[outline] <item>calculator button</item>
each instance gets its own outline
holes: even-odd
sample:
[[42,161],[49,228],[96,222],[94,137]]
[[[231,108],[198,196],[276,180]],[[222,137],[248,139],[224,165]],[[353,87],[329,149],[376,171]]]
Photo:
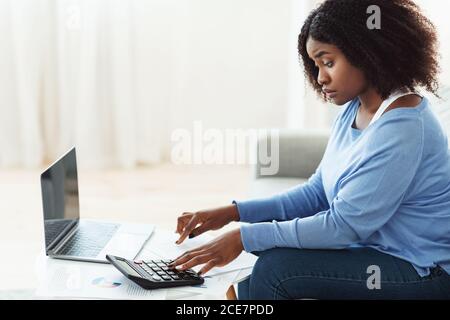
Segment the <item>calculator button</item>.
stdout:
[[167,276],[168,275],[164,275],[161,277],[165,280],[172,280],[171,277]]
[[144,262],[141,260],[134,260],[134,263],[137,264],[141,264]]
[[153,280],[157,281],[161,281],[161,277],[157,276],[159,275],[154,274],[152,277]]
[[178,275],[174,274],[170,276],[175,280],[179,280],[180,278]]

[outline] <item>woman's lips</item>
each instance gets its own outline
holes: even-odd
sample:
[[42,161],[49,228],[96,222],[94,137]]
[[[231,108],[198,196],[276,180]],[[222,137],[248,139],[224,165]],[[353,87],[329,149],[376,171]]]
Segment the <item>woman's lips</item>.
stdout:
[[327,97],[330,98],[334,98],[337,94],[337,92],[335,91],[331,92],[326,92]]

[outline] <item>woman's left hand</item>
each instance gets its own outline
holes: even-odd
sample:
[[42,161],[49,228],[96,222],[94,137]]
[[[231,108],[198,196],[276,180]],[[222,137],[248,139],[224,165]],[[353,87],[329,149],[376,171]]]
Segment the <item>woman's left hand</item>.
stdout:
[[174,268],[178,266],[177,270],[185,270],[200,264],[205,264],[199,272],[199,274],[203,275],[215,266],[221,267],[229,263],[238,257],[244,249],[241,239],[240,230],[236,229],[226,233],[220,236],[206,244],[188,251],[177,258],[168,265],[170,268]]

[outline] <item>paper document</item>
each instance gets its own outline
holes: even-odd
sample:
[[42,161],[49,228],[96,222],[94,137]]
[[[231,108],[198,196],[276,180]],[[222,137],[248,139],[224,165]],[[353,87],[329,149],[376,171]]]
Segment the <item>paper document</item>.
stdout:
[[233,284],[236,284],[243,281],[247,279],[251,276],[252,270],[252,268],[248,268],[240,270],[239,271],[239,272],[235,279],[234,278]]
[[[183,287],[182,290],[193,293],[205,294],[216,295],[224,297],[227,290],[233,283],[237,277],[240,271],[232,271],[234,272],[223,273],[219,275],[210,276],[206,275],[204,277],[204,283],[200,285],[190,286]],[[169,288],[166,290],[176,290],[176,288]]]
[[52,297],[91,298],[114,299],[166,299],[166,289],[146,290],[142,288],[124,276],[115,268],[111,264],[106,264],[53,259],[42,255],[37,259],[36,268],[38,275],[39,284],[36,294],[37,296]]

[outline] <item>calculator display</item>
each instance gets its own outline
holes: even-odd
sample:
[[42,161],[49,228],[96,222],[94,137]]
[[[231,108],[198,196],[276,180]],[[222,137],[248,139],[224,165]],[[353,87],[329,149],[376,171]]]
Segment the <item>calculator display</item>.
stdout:
[[129,274],[138,277],[142,277],[137,272],[124,261],[122,261],[118,260],[117,262],[119,263],[122,268],[126,270]]

